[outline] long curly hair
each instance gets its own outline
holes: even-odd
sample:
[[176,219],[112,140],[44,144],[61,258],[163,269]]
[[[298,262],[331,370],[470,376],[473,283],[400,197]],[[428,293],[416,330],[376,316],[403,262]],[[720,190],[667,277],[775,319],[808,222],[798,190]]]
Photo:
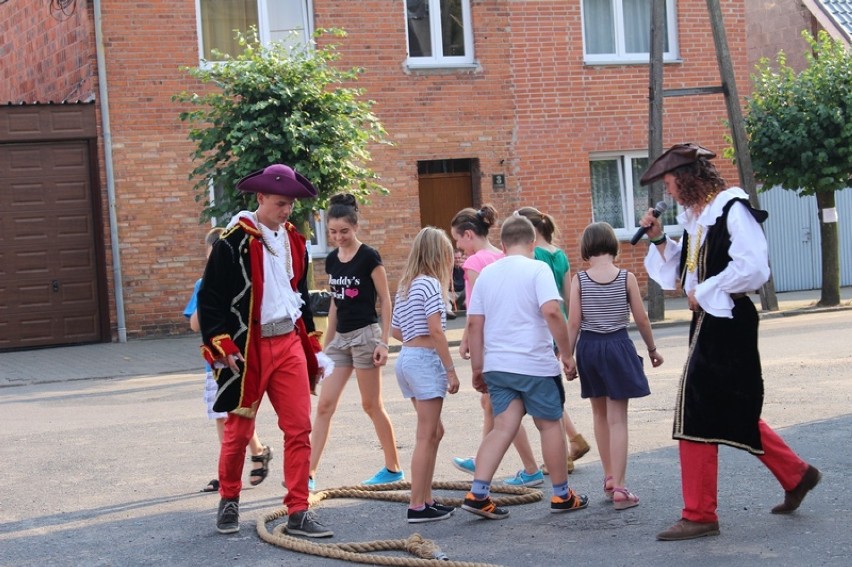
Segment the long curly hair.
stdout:
[[684,206],[688,208],[696,205],[703,204],[709,196],[724,190],[727,186],[725,181],[718,172],[712,162],[701,156],[697,161],[677,168],[670,172],[674,177],[679,190],[679,194]]

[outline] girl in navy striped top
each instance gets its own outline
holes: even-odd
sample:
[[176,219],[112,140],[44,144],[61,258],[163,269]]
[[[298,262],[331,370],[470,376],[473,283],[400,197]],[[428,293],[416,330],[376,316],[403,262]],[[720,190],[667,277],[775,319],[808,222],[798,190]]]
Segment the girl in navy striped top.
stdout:
[[580,374],[581,396],[591,400],[595,436],[604,472],[604,493],[618,511],[639,505],[639,498],[625,488],[628,443],[627,414],[629,399],[647,396],[650,392],[640,357],[626,330],[631,312],[641,337],[646,344],[652,365],[656,367],[664,362],[655,345],[650,322],[645,311],[635,275],[616,266],[614,262],[619,252],[619,242],[611,226],[603,221],[586,226],[581,239],[581,256],[590,266],[572,278],[568,316],[569,343],[576,352],[576,371]]

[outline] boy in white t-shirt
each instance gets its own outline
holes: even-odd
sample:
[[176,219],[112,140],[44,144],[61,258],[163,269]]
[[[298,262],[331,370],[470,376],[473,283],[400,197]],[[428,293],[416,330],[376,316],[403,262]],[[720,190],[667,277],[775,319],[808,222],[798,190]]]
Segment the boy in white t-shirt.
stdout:
[[[561,309],[561,298],[549,268],[545,263],[534,260],[535,232],[529,219],[513,215],[503,223],[500,236],[506,257],[484,268],[476,282],[467,311],[469,339],[474,389],[490,394],[494,416],[494,427],[482,441],[475,460],[476,468],[471,491],[464,500],[463,509],[489,519],[503,519],[509,515],[509,510],[495,506],[490,496],[490,485],[494,474],[517,431],[524,415],[529,412],[540,432],[542,451],[553,486],[550,510],[555,513],[578,510],[587,507],[589,498],[568,488],[565,438],[561,423],[565,395],[561,380],[561,367],[553,349],[554,341],[560,352],[570,353],[567,327]],[[573,358],[564,362],[568,380],[577,378]]]

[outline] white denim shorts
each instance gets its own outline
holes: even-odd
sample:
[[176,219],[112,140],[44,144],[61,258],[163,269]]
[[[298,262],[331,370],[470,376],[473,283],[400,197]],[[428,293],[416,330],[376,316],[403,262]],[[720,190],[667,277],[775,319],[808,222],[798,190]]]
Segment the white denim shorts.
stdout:
[[445,397],[448,389],[448,379],[442,363],[436,351],[432,348],[403,346],[395,365],[395,371],[398,383],[404,397],[419,400],[426,400]]

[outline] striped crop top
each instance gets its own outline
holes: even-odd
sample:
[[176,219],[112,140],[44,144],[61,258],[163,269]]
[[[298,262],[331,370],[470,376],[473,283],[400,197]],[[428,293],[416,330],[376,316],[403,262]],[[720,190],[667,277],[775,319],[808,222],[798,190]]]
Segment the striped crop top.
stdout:
[[434,277],[422,275],[415,278],[411,283],[407,294],[404,298],[401,293],[397,292],[391,323],[392,327],[400,329],[404,343],[418,336],[428,336],[430,333],[427,320],[429,316],[437,312],[441,314],[442,329],[446,326],[446,308],[440,282]]

